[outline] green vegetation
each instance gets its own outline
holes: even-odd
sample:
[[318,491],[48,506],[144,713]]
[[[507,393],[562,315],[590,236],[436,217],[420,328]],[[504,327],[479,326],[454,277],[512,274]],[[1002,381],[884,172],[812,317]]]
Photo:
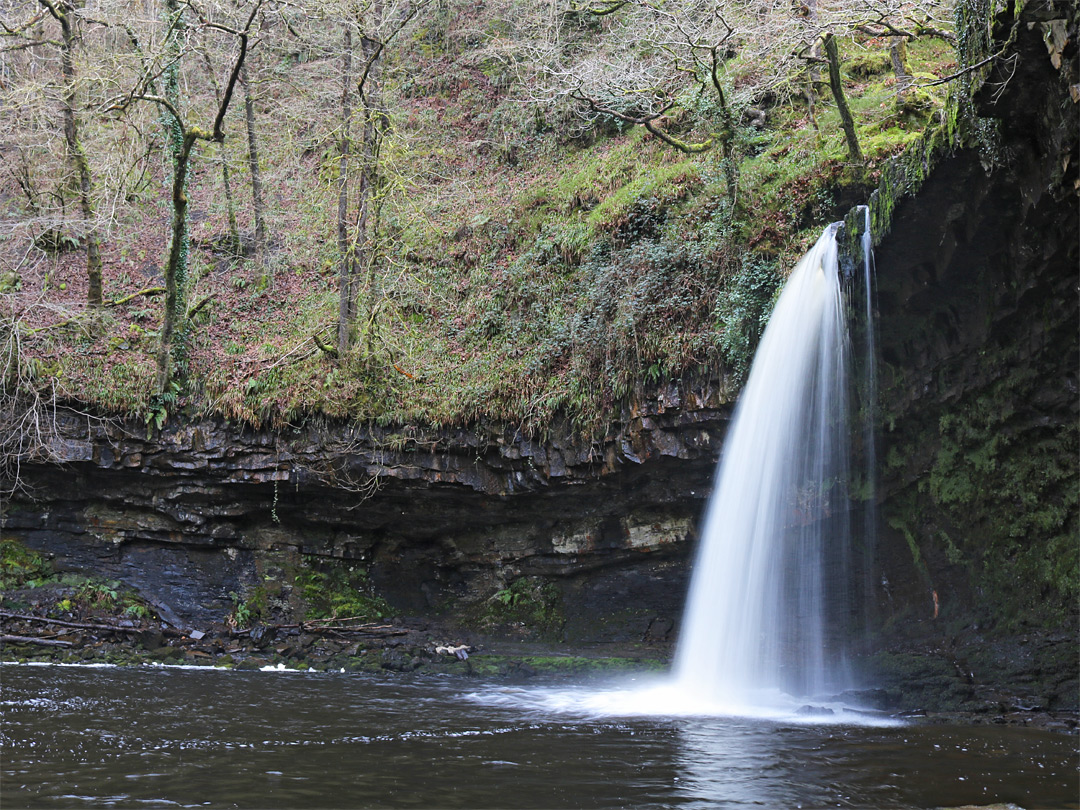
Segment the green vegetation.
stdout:
[[519,630],[533,638],[555,638],[560,634],[565,621],[563,613],[561,593],[556,585],[536,577],[522,577],[515,580],[507,587],[498,591],[489,598],[478,613],[477,622],[481,627]]
[[45,601],[50,616],[75,615],[122,615],[127,618],[142,619],[154,617],[154,612],[135,591],[124,587],[121,582],[75,573],[57,574],[51,562],[43,555],[28,548],[13,538],[0,538],[0,593],[24,588],[45,590],[45,586],[50,586]]
[[244,600],[234,592],[230,592],[229,596],[233,603],[233,607],[225,620],[227,625],[236,629],[241,630],[249,628],[255,618],[261,615],[261,600],[257,596],[251,600]]
[[1052,625],[1069,621],[1080,593],[1080,551],[1076,544],[1080,474],[1076,461],[1080,454],[1080,430],[1075,423],[1052,423],[1026,406],[1047,396],[1040,387],[1056,376],[1042,367],[1056,358],[1045,356],[1020,362],[1015,348],[988,348],[973,368],[961,372],[969,379],[984,380],[938,416],[938,424],[911,426],[902,435],[891,437],[885,474],[900,474],[911,459],[928,458],[928,474],[918,478],[915,486],[888,501],[887,523],[907,538],[917,568],[929,588],[928,558],[966,571],[987,611],[1006,628],[1035,616]]
[[7,537],[0,537],[0,591],[16,588],[27,587],[32,588],[56,580],[52,564],[42,555],[25,547],[22,543]]
[[295,583],[307,605],[306,618],[311,619],[336,618],[353,618],[367,621],[387,618],[394,612],[389,604],[375,593],[363,566],[311,556],[306,556],[302,567],[295,573]]
[[[847,99],[866,164],[851,164],[835,103],[823,83],[806,102],[813,66],[785,54],[767,71],[761,66],[768,33],[747,30],[719,65],[724,96],[698,89],[705,78],[676,73],[664,90],[673,105],[656,124],[678,142],[703,142],[720,131],[725,146],[691,155],[608,113],[587,115],[555,86],[545,99],[528,95],[549,74],[513,49],[541,34],[467,4],[450,3],[402,31],[382,67],[381,98],[390,127],[379,148],[375,277],[364,281],[364,338],[342,357],[327,351],[339,308],[339,251],[334,235],[340,165],[335,120],[313,122],[305,111],[323,87],[339,87],[337,33],[301,30],[301,46],[268,40],[250,69],[269,101],[256,103],[257,127],[276,134],[259,145],[269,199],[270,254],[264,262],[235,250],[222,176],[195,147],[186,191],[191,218],[186,292],[191,318],[176,314],[186,342],[181,385],[154,389],[163,322],[156,275],[168,250],[170,201],[155,191],[169,181],[161,166],[136,163],[108,238],[101,240],[106,304],[91,320],[65,310],[82,290],[78,251],[57,252],[19,272],[20,297],[46,296],[49,305],[23,307],[24,351],[45,361],[62,394],[105,412],[137,415],[152,433],[171,419],[217,414],[246,423],[280,425],[319,415],[385,424],[456,425],[488,419],[540,433],[562,414],[582,430],[602,431],[612,406],[667,378],[742,376],[786,267],[828,223],[868,196],[887,159],[911,144],[944,103],[944,86],[899,92],[888,62],[890,38],[841,27],[835,32]],[[617,53],[638,24],[629,10],[598,23],[579,13],[562,21],[567,59],[590,47]],[[947,75],[956,65],[952,47],[940,37],[922,34],[906,45],[907,70],[919,81]],[[181,71],[194,121],[219,108],[199,61],[184,53]],[[92,165],[110,151],[118,125],[85,112],[79,131]],[[248,181],[239,114],[220,150],[237,185]],[[122,115],[148,129],[159,126],[144,105],[127,105]],[[222,66],[235,63],[235,41],[224,36],[211,54]],[[23,194],[8,201],[12,218],[28,216]],[[659,59],[658,52],[641,43],[643,58]]]

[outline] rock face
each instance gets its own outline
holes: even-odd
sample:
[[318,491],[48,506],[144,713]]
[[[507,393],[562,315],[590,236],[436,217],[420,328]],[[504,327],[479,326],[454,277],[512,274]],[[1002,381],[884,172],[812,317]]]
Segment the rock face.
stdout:
[[[613,415],[607,435],[592,442],[556,428],[541,442],[501,428],[442,431],[315,425],[274,434],[210,421],[172,426],[147,440],[143,426],[66,417],[55,451],[65,463],[24,468],[32,493],[7,504],[3,531],[53,555],[60,564],[123,580],[155,598],[184,625],[215,622],[265,583],[278,582],[276,610],[295,610],[294,574],[305,561],[339,560],[367,568],[373,588],[400,611],[477,617],[497,594],[512,608],[517,598],[544,593],[532,616],[557,614],[561,637],[574,641],[669,641],[677,628],[694,539],[730,412],[728,387],[687,384],[666,389]],[[875,571],[876,675],[890,704],[938,709],[991,702],[1006,688],[1048,708],[1076,706],[1078,371],[1077,275],[1080,259],[1077,194],[1078,11],[1062,4],[1028,2],[1021,20],[999,19],[997,43],[1011,37],[1016,60],[1000,60],[977,103],[980,114],[994,118],[999,136],[971,140],[938,157],[916,197],[895,194],[890,231],[877,247],[882,432],[879,507],[882,526]]]
[[[1078,503],[1080,323],[1077,295],[1080,250],[1076,126],[1080,97],[1077,57],[1078,13],[1074,4],[1026,3],[1019,21],[1003,14],[995,31],[998,43],[1012,35],[1011,58],[1000,61],[973,100],[982,121],[970,122],[969,145],[940,160],[915,196],[897,201],[889,235],[877,249],[881,402],[884,425],[880,450],[882,487],[878,606],[882,628],[878,642],[898,655],[933,656],[951,701],[974,699],[996,679],[1028,693],[1036,704],[1077,706]],[[927,669],[886,655],[883,678],[897,683]]]
[[509,432],[358,429],[340,425],[319,425],[278,433],[241,428],[214,420],[169,427],[147,440],[143,427],[109,421],[89,422],[67,413],[53,451],[63,464],[26,468],[23,474],[37,500],[20,496],[7,510],[4,531],[55,557],[61,565],[92,570],[155,595],[189,624],[218,621],[263,579],[280,578],[305,557],[334,558],[367,567],[374,588],[401,612],[427,612],[468,607],[526,576],[557,581],[569,635],[587,641],[609,616],[618,616],[621,636],[673,626],[680,609],[688,550],[707,493],[729,413],[721,389],[690,390],[672,385],[650,400],[623,410],[605,439],[589,444],[557,430],[542,443]]

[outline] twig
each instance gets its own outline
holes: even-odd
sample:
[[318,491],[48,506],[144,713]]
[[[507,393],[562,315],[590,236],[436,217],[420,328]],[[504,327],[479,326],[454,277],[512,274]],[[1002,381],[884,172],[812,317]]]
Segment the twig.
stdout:
[[994,60],[998,59],[1005,52],[1002,50],[985,58],[979,62],[950,75],[932,82],[914,85],[916,87],[921,88],[930,87],[943,84],[952,81],[985,65]]

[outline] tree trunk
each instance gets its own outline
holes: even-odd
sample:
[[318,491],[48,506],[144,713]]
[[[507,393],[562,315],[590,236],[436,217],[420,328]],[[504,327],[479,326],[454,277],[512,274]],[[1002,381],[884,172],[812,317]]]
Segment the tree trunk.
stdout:
[[[808,81],[805,91],[809,117],[811,123],[820,143],[820,131],[817,118],[817,87],[821,80],[820,71],[817,62],[811,62],[808,71]],[[818,17],[816,5],[816,0],[809,0],[805,3],[806,17],[810,24],[816,28],[818,21]],[[819,39],[815,39],[810,51],[811,57],[820,57]]]
[[248,154],[251,179],[255,228],[255,240],[256,262],[261,268],[267,265],[267,236],[265,222],[265,203],[263,198],[261,172],[259,164],[253,97],[248,76],[246,60],[241,66],[240,80],[244,90],[244,99],[246,126],[248,143]]
[[234,196],[232,191],[231,176],[225,152],[225,144],[219,144],[218,153],[221,164],[223,185],[227,206],[227,215],[230,243],[232,251],[239,255],[241,251],[241,241],[236,214]]
[[913,82],[912,77],[907,69],[907,40],[904,36],[891,37],[889,47],[890,59],[894,73],[897,79],[899,101],[903,102]]
[[88,293],[87,302],[90,306],[99,307],[103,302],[102,277],[102,265],[92,197],[93,187],[89,164],[79,138],[75,110],[75,85],[74,50],[76,43],[72,4],[68,1],[49,8],[60,24],[62,33],[61,64],[63,79],[63,90],[62,101],[64,132],[69,159],[78,177],[80,208],[86,229]]
[[351,149],[350,126],[353,112],[352,87],[352,32],[348,22],[345,26],[343,41],[342,70],[343,82],[341,136],[339,142],[339,169],[337,234],[339,251],[339,277],[338,354],[343,358],[348,350],[351,340],[351,306],[354,284],[353,271],[354,251],[348,237],[348,166]]
[[839,111],[851,161],[861,164],[864,162],[858,141],[853,118],[844,95],[840,76],[838,52],[833,34],[827,34],[824,39],[824,45],[829,65],[830,86]]
[[184,288],[188,255],[186,178],[195,137],[194,133],[183,133],[181,147],[176,159],[172,189],[173,220],[171,245],[164,273],[166,294],[164,318],[161,331],[156,386],[158,394],[165,393],[176,371],[182,373],[186,354],[184,329],[177,328],[186,318],[186,292]]
[[[381,104],[381,57],[383,44],[365,35],[362,41],[362,50],[365,62],[365,73],[359,87],[364,115],[362,154],[362,168],[358,192],[358,207],[355,239],[357,254],[354,266],[354,273],[363,273],[363,317],[359,318],[358,290],[354,289],[351,307],[353,320],[359,320],[366,348],[370,352],[375,334],[376,316],[376,302],[379,298],[377,267],[377,247],[379,203],[379,157],[386,113]],[[376,31],[382,24],[383,0],[375,0],[372,9],[371,28]]]
[[[175,375],[183,376],[186,371],[186,330],[184,326],[186,315],[186,295],[189,242],[187,214],[186,179],[190,154],[195,138],[185,131],[182,122],[169,112],[164,112],[168,143],[173,160],[173,177],[171,197],[173,206],[172,239],[164,273],[166,296],[161,333],[155,391],[160,395],[165,393]],[[178,23],[173,29],[166,49],[171,61],[164,75],[165,98],[179,111],[179,65],[181,27]],[[181,13],[179,0],[166,0],[166,12],[171,20]]]
[[[223,186],[227,207],[227,217],[231,250],[239,255],[241,248],[241,242],[236,214],[235,198],[232,191],[231,174],[226,156],[224,144],[219,144],[218,153],[221,164]],[[220,105],[222,101],[222,90],[216,77],[213,65],[208,52],[204,50],[202,54],[209,79],[214,90],[216,102]]]

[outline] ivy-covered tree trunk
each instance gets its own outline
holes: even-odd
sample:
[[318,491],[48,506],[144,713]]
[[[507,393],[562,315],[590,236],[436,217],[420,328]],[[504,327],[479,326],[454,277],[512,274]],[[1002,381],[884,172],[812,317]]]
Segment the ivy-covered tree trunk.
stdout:
[[183,375],[186,363],[186,275],[189,245],[187,222],[188,199],[186,193],[186,181],[192,148],[197,137],[194,132],[182,133],[180,149],[176,157],[172,189],[173,221],[172,239],[165,269],[165,312],[161,332],[161,342],[158,359],[157,394],[166,393],[174,377]]
[[88,291],[87,302],[90,306],[101,306],[103,302],[102,275],[102,262],[100,254],[100,243],[96,228],[92,177],[88,161],[80,139],[75,110],[76,101],[74,51],[77,44],[74,15],[75,7],[73,0],[65,0],[55,3],[42,0],[44,6],[60,25],[62,36],[60,57],[63,82],[62,105],[64,134],[69,160],[77,176],[78,183],[80,208],[86,229]]
[[179,0],[166,0],[166,13],[171,26],[170,38],[166,48],[169,63],[164,75],[165,99],[172,108],[163,112],[169,152],[172,158],[172,238],[164,273],[166,298],[161,331],[155,388],[158,395],[164,394],[175,377],[183,377],[186,370],[186,302],[189,243],[186,188],[187,169],[194,138],[186,133],[176,113],[180,109],[179,90],[179,63],[181,52],[182,9]]

